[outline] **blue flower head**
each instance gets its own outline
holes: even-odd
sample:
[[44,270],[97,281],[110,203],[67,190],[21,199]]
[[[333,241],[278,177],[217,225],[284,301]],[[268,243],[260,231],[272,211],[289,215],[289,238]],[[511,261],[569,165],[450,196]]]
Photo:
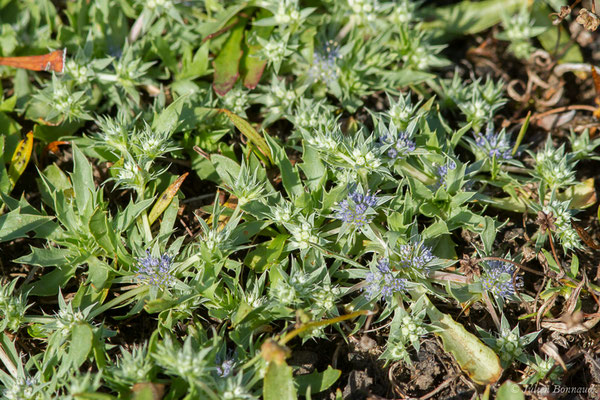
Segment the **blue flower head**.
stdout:
[[389,260],[385,258],[379,260],[376,271],[368,273],[365,280],[368,285],[364,290],[367,292],[367,298],[371,300],[379,297],[389,299],[396,293],[403,291],[406,286],[406,279],[396,278],[389,266]]
[[410,268],[422,272],[427,269],[427,264],[432,261],[434,257],[431,251],[431,248],[426,246],[421,243],[410,243],[405,245],[401,245],[398,252],[400,257],[400,266],[403,268]]
[[382,145],[391,145],[387,151],[387,156],[392,159],[396,160],[405,158],[411,152],[415,151],[416,147],[415,143],[407,132],[402,131],[395,135],[392,133],[387,134],[383,134],[379,139]]
[[348,197],[338,204],[339,209],[336,212],[335,218],[347,223],[357,225],[355,226],[360,227],[371,222],[374,216],[368,213],[369,208],[374,208],[377,204],[377,197],[369,192],[369,191],[365,194],[355,191],[347,196]]
[[320,51],[315,51],[313,55],[313,62],[308,72],[310,77],[315,80],[319,80],[325,83],[332,83],[336,81],[338,77],[338,73],[336,63],[336,61],[339,57],[339,47],[337,43],[329,39]]
[[481,282],[483,289],[499,297],[506,298],[515,295],[517,289],[521,288],[523,284],[521,278],[517,277],[514,283],[512,277],[515,271],[515,267],[512,264],[500,261],[487,261],[487,267],[481,277]]
[[456,163],[452,160],[451,160],[445,165],[437,167],[438,183],[438,187],[443,187],[447,190],[447,184],[446,180],[448,172],[452,170],[456,169]]
[[235,363],[233,359],[226,359],[216,367],[217,373],[219,377],[224,378],[229,376],[233,372],[233,368]]
[[475,135],[475,142],[478,148],[480,148],[488,157],[493,158],[495,157],[498,160],[507,160],[512,159],[512,147],[509,141],[506,139],[504,130],[498,133],[494,133],[493,125],[489,124],[487,127],[485,136],[478,132]]
[[160,258],[155,258],[151,256],[149,251],[146,252],[146,257],[137,259],[138,264],[137,269],[136,278],[141,282],[161,289],[165,289],[173,284],[175,279],[170,271],[172,262],[172,257],[164,253]]

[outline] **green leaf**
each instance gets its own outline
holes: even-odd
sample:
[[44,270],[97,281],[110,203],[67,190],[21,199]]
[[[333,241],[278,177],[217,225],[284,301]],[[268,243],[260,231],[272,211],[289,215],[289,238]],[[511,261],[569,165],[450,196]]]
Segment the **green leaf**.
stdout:
[[284,149],[276,143],[274,139],[272,138],[265,132],[265,139],[270,148],[274,163],[278,166],[281,172],[282,182],[285,189],[291,199],[293,199],[299,196],[304,192],[300,176],[296,167],[292,165]]
[[71,174],[75,199],[80,214],[84,215],[89,206],[91,206],[92,196],[95,191],[92,168],[88,160],[74,143],[72,147],[73,153],[73,160],[74,164],[73,173]]
[[299,375],[295,377],[296,382],[298,385],[298,392],[303,395],[307,390],[310,386],[310,393],[319,393],[329,388],[338,380],[341,375],[341,370],[334,369],[329,365],[326,370],[322,372],[315,371],[311,374]]
[[79,368],[85,361],[92,348],[93,340],[93,331],[88,323],[77,323],[73,328],[71,335],[71,343],[68,355],[68,358],[73,368]]
[[77,267],[76,265],[63,265],[56,268],[52,271],[44,275],[43,278],[35,282],[31,286],[31,295],[40,296],[49,296],[56,295],[58,292],[75,274]]
[[15,260],[15,263],[19,263],[44,267],[61,265],[67,261],[71,252],[69,249],[52,247],[48,248],[39,248],[31,247],[32,252]]
[[[4,159],[5,145],[5,136],[0,134],[0,192],[4,193],[8,193],[10,189],[11,185],[9,177],[5,167],[6,163]],[[0,200],[0,206],[2,203]]]
[[287,238],[290,236],[286,234],[280,234],[271,240],[260,244],[252,251],[248,253],[243,263],[258,273],[261,273],[267,270],[273,265],[277,263],[285,245]]
[[305,183],[308,188],[312,191],[316,190],[320,187],[322,187],[322,181],[327,178],[327,169],[323,163],[317,151],[304,143],[303,148],[303,156],[302,154],[303,161],[300,167],[306,177]]
[[238,175],[240,171],[240,166],[237,162],[228,157],[223,156],[218,154],[213,154],[210,158],[214,166],[217,173],[224,184],[230,187],[234,187],[234,180]]
[[239,76],[239,63],[243,53],[241,47],[244,34],[244,30],[246,23],[246,19],[241,19],[231,31],[226,41],[218,55],[213,62],[214,72],[214,78],[213,87],[216,93],[222,96],[226,94],[233,87]]
[[154,201],[153,197],[149,199],[146,199],[139,202],[135,203],[131,200],[127,207],[123,211],[119,212],[113,222],[114,228],[117,232],[123,232],[127,230],[131,225],[139,216],[142,212],[148,208]]
[[209,42],[205,42],[202,46],[200,46],[192,58],[191,54],[191,50],[187,49],[184,52],[182,60],[182,67],[180,71],[176,76],[176,81],[179,81],[187,79],[194,79],[206,75],[209,65]]
[[495,240],[497,231],[496,232],[497,227],[495,222],[493,218],[486,216],[484,219],[485,225],[480,235],[484,248],[485,254],[490,254]]
[[117,237],[113,229],[110,227],[106,212],[100,209],[96,209],[89,222],[89,228],[92,235],[100,247],[101,247],[106,251],[108,256],[112,256],[116,253],[117,243]]
[[227,116],[240,131],[245,135],[247,139],[255,145],[260,151],[264,155],[273,163],[273,158],[269,147],[267,143],[263,137],[255,130],[249,122],[228,110],[224,109],[220,109],[220,111],[225,113]]
[[[249,40],[252,38],[260,37],[265,39],[268,38],[273,29],[273,26],[263,27],[256,25],[252,25],[251,29],[245,34],[245,47],[246,49],[241,60],[240,69],[243,79],[243,85],[249,89],[254,89],[258,84],[264,71],[267,61],[258,57],[258,54],[261,49],[260,44],[251,44]],[[260,19],[272,14],[265,9],[261,9],[256,15],[256,19]]]
[[294,382],[292,375],[292,368],[288,366],[285,362],[278,364],[274,360],[268,365],[266,374],[263,383],[263,394],[264,400],[296,400],[297,398]]
[[28,214],[21,214],[21,209],[19,208],[0,216],[0,242],[9,241],[17,238],[26,237],[28,232],[33,230],[54,218],[54,217]]
[[96,290],[100,290],[104,288],[107,281],[109,277],[110,268],[105,262],[100,260],[96,257],[92,256],[87,260],[88,268],[88,274],[89,280],[93,286]]
[[160,112],[160,114],[154,116],[152,125],[152,129],[161,132],[174,132],[177,128],[180,122],[180,116],[182,112],[184,104],[189,100],[189,96],[181,96],[174,101],[167,107]]
[[427,313],[433,325],[438,328],[435,333],[442,338],[444,349],[453,354],[461,369],[476,383],[483,385],[493,384],[499,379],[502,374],[502,369],[498,357],[493,350],[486,346],[475,336],[466,330],[463,325],[453,320],[449,315],[441,313],[429,302]]
[[592,177],[567,188],[563,193],[557,193],[557,200],[562,201],[571,200],[569,207],[576,210],[584,209],[592,206],[597,203],[597,198],[595,188],[594,178]]
[[[501,1],[493,0],[486,0],[478,2],[473,2],[469,0],[465,0],[459,3],[447,6],[439,7],[429,7],[423,8],[422,16],[432,22],[424,22],[423,29],[433,32],[439,37],[443,37],[446,42],[453,37],[477,33],[487,29],[501,22],[503,13],[511,14],[519,10],[521,6],[527,5],[528,0],[505,0]],[[548,18],[546,14],[543,18]]]
[[507,380],[502,384],[497,393],[496,400],[524,400],[525,398],[523,393],[518,384],[515,383],[509,380]]

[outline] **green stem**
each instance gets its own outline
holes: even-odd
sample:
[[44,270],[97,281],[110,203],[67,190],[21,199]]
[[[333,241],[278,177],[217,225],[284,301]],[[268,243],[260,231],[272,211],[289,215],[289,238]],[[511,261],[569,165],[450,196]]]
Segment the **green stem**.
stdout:
[[103,312],[141,293],[142,293],[148,289],[146,286],[141,286],[117,297],[113,299],[99,307],[91,311],[88,318],[92,319]]
[[372,312],[368,310],[359,310],[348,314],[340,316],[335,318],[319,321],[315,321],[304,324],[285,335],[279,342],[280,345],[284,345],[292,339],[298,335],[304,332],[309,331],[315,328],[329,325],[340,322],[345,320],[352,319],[361,315],[367,315]]

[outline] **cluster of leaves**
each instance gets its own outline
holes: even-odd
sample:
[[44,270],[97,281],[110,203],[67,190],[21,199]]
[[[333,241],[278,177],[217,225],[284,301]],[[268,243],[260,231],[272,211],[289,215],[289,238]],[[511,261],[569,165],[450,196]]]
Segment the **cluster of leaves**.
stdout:
[[[543,150],[525,149],[522,137],[494,127],[493,118],[505,103],[502,82],[438,78],[435,72],[451,63],[440,54],[446,44],[432,25],[421,21],[432,10],[409,1],[320,1],[309,7],[297,0],[244,2],[86,1],[67,2],[62,9],[47,1],[8,1],[0,5],[4,21],[0,46],[2,56],[14,56],[66,46],[64,74],[45,75],[1,66],[2,82],[9,82],[0,103],[1,154],[15,154],[0,163],[0,242],[33,236],[31,251],[13,262],[34,268],[25,282],[7,282],[1,288],[0,389],[6,398],[109,398],[166,390],[166,398],[288,399],[329,389],[341,374],[332,368],[293,378],[286,345],[293,337],[328,339],[333,333],[327,326],[357,316],[351,331],[337,330],[346,337],[359,331],[379,302],[383,307],[377,323],[392,319],[382,359],[409,363],[423,336],[436,333],[476,383],[493,384],[512,362],[525,363],[531,372],[521,382],[529,384],[556,376],[560,368],[526,348],[540,332],[521,337],[518,326],[511,328],[502,312],[509,301],[533,301],[516,275],[521,256],[498,254],[496,233],[504,224],[493,210],[527,211],[545,216],[548,223],[535,235],[535,251],[544,253],[551,268],[564,275],[563,266],[544,247],[559,243],[566,255],[583,246],[570,222],[577,210],[586,207],[590,187],[575,180],[575,163],[594,156],[599,141],[573,136],[569,147],[556,147],[549,138]],[[229,199],[208,193],[213,202],[196,215],[199,232],[192,237],[176,226],[184,177],[172,172],[183,163],[201,180],[214,183]],[[475,14],[490,26],[504,21],[506,31],[497,38],[511,41],[510,51],[521,58],[531,50],[531,38],[545,31],[532,23],[526,1],[509,1],[504,11],[520,14],[516,22],[496,12],[492,1]],[[430,299],[465,304],[484,303],[497,322],[497,334],[478,332],[483,342],[434,306]],[[41,201],[38,206],[25,196],[15,198],[10,195],[31,157],[33,140],[48,146],[40,154],[36,179]],[[156,323],[154,331],[128,348],[115,349],[124,333],[118,322],[143,312]],[[461,250],[455,234],[464,229],[479,238],[471,272],[453,269]],[[71,143],[72,173],[45,161],[49,150]],[[43,351],[21,356],[11,336],[33,339]],[[59,300],[55,313],[42,312],[35,301],[48,295]],[[573,289],[549,283],[541,298],[558,294],[568,299]],[[365,108],[366,100],[387,92],[381,112]],[[35,122],[32,134],[20,142],[20,120]],[[566,277],[576,285],[581,280],[575,255]],[[459,348],[467,346],[484,355],[479,360],[465,359]],[[258,132],[247,117],[261,121]],[[104,176],[89,161],[108,170]],[[525,197],[523,187],[537,187]]]

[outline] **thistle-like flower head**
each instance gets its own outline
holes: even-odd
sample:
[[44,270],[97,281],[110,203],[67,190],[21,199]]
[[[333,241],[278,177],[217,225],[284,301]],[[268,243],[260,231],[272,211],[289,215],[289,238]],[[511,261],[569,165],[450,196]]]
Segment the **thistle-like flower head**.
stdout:
[[172,257],[164,253],[160,258],[153,258],[148,250],[146,257],[138,258],[137,263],[138,261],[136,276],[139,282],[153,286],[161,289],[165,289],[173,284],[175,279],[171,272]]
[[335,217],[341,221],[361,227],[371,222],[374,216],[369,214],[369,208],[374,208],[377,204],[377,197],[368,191],[364,194],[357,191],[352,192],[348,197],[338,204],[339,209],[337,211]]

